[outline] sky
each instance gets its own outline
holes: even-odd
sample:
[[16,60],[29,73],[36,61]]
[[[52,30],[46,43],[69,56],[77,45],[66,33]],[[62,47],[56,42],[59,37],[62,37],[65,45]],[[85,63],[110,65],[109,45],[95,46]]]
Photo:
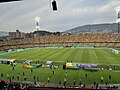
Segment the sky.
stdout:
[[53,12],[51,2],[54,0],[24,0],[19,2],[4,3],[0,3],[0,31],[7,31],[7,32],[19,30],[23,32],[32,32],[36,30],[36,26],[35,17],[40,17],[39,25],[40,29],[41,30],[45,30],[54,32],[59,31],[61,32],[64,31],[71,29],[75,27],[89,24],[93,24],[110,23],[115,23],[117,18],[117,16],[115,10],[116,7],[119,7],[120,3],[120,0],[56,0],[58,10]]

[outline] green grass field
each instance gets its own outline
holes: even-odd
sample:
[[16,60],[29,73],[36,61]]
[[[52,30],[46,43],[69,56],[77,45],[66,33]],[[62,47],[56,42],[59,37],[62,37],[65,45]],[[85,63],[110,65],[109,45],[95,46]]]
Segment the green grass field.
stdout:
[[120,64],[120,53],[118,54],[114,54],[111,49],[103,48],[35,48],[33,49],[27,50],[13,53],[2,55],[0,55],[0,58],[4,58],[20,60],[31,60],[38,61],[36,60],[44,61],[51,60],[57,62],[61,62],[72,61],[78,63],[88,63],[105,64]]
[[[26,50],[12,53],[1,55],[0,54],[0,58],[16,59],[17,60],[22,62],[26,60],[30,60],[37,61],[37,60],[42,61],[52,60],[54,62],[64,62],[68,61],[78,63],[83,63],[102,64],[109,65],[113,64],[116,65],[120,65],[120,54],[116,54],[112,53],[112,50],[107,48],[33,48],[35,49]],[[27,81],[34,81],[34,76],[38,77],[38,82],[47,82],[47,78],[50,77],[50,82],[53,83],[58,83],[60,80],[62,83],[65,77],[67,81],[67,84],[73,84],[73,82],[75,79],[77,84],[78,84],[80,79],[81,79],[82,83],[89,84],[93,84],[94,80],[97,83],[101,83],[100,78],[103,77],[104,79],[104,83],[108,82],[109,83],[120,83],[120,78],[119,80],[120,72],[118,71],[110,70],[112,71],[106,70],[100,70],[96,72],[92,72],[83,70],[81,69],[77,70],[64,70],[62,69],[62,65],[57,69],[51,69],[46,67],[44,68],[41,67],[36,69],[33,69],[33,71],[31,74],[31,69],[27,69],[23,68],[23,64],[22,63],[18,63],[13,71],[11,65],[1,64],[0,65],[0,74],[2,73],[5,75],[2,77],[0,76],[1,79],[7,79],[7,73],[11,78],[12,74],[15,76],[15,79],[11,79],[14,81],[19,81],[20,82],[24,81],[23,77],[27,77]],[[19,73],[20,78],[21,79],[17,80],[16,76],[18,75]],[[68,74],[66,78],[65,73],[65,72],[67,71]],[[111,75],[112,78],[109,80],[108,76]],[[55,72],[54,76],[52,72],[53,71]],[[24,71],[25,75],[25,76],[22,75]],[[85,77],[85,75],[86,74],[89,76]]]

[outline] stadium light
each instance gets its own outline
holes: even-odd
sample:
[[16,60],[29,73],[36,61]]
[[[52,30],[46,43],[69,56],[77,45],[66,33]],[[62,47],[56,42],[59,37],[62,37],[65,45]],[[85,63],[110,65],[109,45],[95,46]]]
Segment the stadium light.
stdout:
[[116,23],[118,23],[118,35],[120,31],[119,28],[120,30],[120,6],[119,6],[115,8],[115,10],[117,14],[117,18]]
[[35,19],[38,23],[40,21],[40,17],[35,17]]
[[37,32],[39,29],[39,25],[40,17],[35,17],[36,25]]
[[120,18],[116,20],[116,23],[119,23],[120,22]]
[[118,12],[118,21],[117,19],[118,23],[118,35],[120,31],[120,9]]

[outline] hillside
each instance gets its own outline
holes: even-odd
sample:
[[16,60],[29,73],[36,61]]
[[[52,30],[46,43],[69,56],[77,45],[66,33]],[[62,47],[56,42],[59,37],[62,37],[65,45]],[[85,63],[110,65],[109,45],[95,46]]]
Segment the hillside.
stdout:
[[0,31],[0,36],[8,36],[8,32]]
[[118,31],[118,24],[116,23],[108,24],[110,23],[106,24],[99,24],[85,25],[76,27],[69,30],[67,30],[64,32],[71,33],[80,33],[93,32],[94,33],[98,32],[107,33],[105,32],[113,33],[117,33]]

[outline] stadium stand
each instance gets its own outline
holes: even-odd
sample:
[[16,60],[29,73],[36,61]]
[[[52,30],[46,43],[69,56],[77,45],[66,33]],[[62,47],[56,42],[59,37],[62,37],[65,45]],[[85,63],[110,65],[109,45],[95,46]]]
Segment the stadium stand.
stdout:
[[66,47],[75,46],[73,47],[78,46],[89,46],[104,47],[109,47],[120,48],[120,35],[118,34],[102,33],[85,33],[83,34],[72,34],[56,35],[47,35],[41,36],[30,38],[20,39],[16,39],[5,41],[0,41],[0,50],[1,50],[5,51],[4,50],[23,48],[37,47],[41,46],[39,47],[48,46],[64,46],[64,47],[68,46]]

